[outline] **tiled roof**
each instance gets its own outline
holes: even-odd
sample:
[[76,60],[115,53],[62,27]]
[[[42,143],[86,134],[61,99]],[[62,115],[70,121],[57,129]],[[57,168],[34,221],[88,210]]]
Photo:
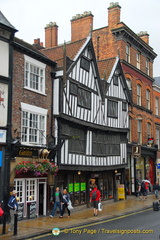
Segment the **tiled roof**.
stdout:
[[39,51],[32,45],[16,37],[14,37],[14,45],[17,47],[22,48],[28,52],[33,55],[36,55],[37,57],[49,62],[52,64],[53,64],[53,61],[50,59],[45,55]]
[[[59,67],[63,66],[63,57],[64,49],[64,45],[61,45],[53,48],[49,48],[40,50],[41,52],[42,53],[52,60],[56,62],[57,62],[57,66]],[[78,53],[81,48],[85,42],[86,40],[86,38],[75,42],[70,42],[65,44],[66,46],[66,56],[73,60]]]
[[116,60],[116,58],[111,58],[109,59],[101,60],[97,61],[99,72],[100,78],[105,80],[109,80],[108,79],[110,75]]
[[11,25],[11,24],[6,18],[0,10],[0,23],[7,26],[8,27],[9,27],[15,30],[16,31],[17,31],[13,25]]

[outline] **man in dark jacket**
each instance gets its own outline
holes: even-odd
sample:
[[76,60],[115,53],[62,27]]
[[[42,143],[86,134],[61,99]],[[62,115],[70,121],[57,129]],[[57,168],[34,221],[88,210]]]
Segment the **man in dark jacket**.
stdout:
[[153,185],[153,189],[155,193],[156,198],[158,198],[158,192],[160,189],[160,187],[157,181],[156,184]]
[[10,229],[9,227],[8,231],[12,231],[14,226],[14,215],[16,212],[17,210],[18,212],[18,204],[16,199],[17,191],[15,190],[13,190],[12,195],[9,200],[8,202],[8,206],[10,210]]
[[62,218],[62,203],[63,205],[62,193],[60,191],[59,187],[56,187],[56,190],[53,196],[53,200],[52,204],[54,204],[53,209],[50,215],[50,216],[52,219],[54,215],[57,208],[58,207],[60,211],[60,218]]

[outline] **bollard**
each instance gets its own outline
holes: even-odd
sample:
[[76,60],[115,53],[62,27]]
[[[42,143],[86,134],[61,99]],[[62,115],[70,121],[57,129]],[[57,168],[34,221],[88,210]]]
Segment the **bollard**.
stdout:
[[17,235],[17,226],[18,218],[18,214],[16,214],[18,213],[14,214],[14,231],[13,236]]
[[2,234],[5,234],[6,228],[6,213],[4,213],[3,218],[3,223]]

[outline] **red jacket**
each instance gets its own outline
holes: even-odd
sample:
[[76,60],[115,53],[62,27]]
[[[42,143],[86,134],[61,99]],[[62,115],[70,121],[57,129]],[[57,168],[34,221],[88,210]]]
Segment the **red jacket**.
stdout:
[[[96,188],[94,188],[90,193],[91,202],[92,201],[99,201],[101,196],[101,195],[100,191]],[[97,191],[97,196],[95,200],[93,199],[92,198],[92,193],[95,191]]]

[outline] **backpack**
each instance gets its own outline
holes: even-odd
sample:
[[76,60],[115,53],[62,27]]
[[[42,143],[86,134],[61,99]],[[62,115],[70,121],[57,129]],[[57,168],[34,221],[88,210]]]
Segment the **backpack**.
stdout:
[[92,194],[92,200],[95,200],[97,197],[97,191],[93,191]]

